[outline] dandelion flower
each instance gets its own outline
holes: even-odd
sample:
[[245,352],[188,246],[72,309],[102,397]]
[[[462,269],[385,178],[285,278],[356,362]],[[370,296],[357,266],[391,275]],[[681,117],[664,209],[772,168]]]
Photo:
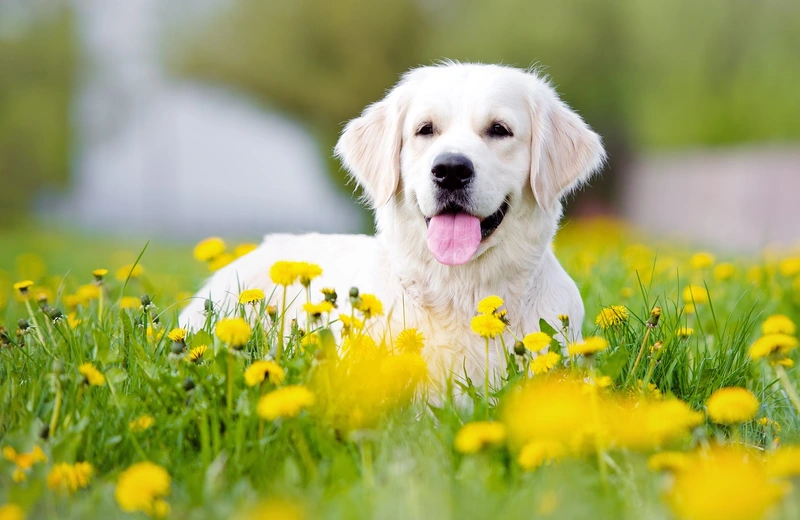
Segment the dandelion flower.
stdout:
[[570,319],[568,315],[564,314],[559,314],[557,317],[560,322],[561,322],[563,327],[565,328],[569,327],[570,321]]
[[603,308],[597,316],[595,320],[595,324],[600,326],[603,329],[607,329],[621,324],[627,321],[628,317],[628,311],[624,306],[616,305],[611,305],[613,306]]
[[568,346],[568,353],[570,356],[583,355],[592,355],[596,353],[607,349],[609,345],[605,339],[600,337],[589,337],[581,342],[573,343]]
[[326,301],[321,302],[317,303],[306,302],[303,306],[303,310],[312,316],[316,318],[320,317],[324,313],[328,313],[333,310],[333,306],[330,302]]
[[257,406],[257,413],[262,419],[271,420],[275,420],[279,418],[292,418],[296,417],[305,409],[313,405],[315,401],[314,394],[304,386],[295,385],[280,388],[264,395],[259,400]]
[[686,304],[701,304],[708,303],[709,299],[708,291],[704,287],[697,285],[689,285],[683,289],[683,299]]
[[115,498],[121,509],[127,512],[141,511],[151,516],[160,517],[166,516],[169,511],[169,506],[163,498],[170,494],[171,478],[169,474],[164,468],[148,461],[134,464],[120,474],[116,484]]
[[784,446],[779,449],[769,454],[766,463],[766,470],[771,476],[780,477],[795,477],[800,476],[800,446]]
[[105,383],[105,378],[103,374],[91,363],[87,362],[80,365],[79,367],[79,371],[84,377],[87,383],[93,386],[103,386]]
[[472,318],[470,325],[473,332],[485,338],[492,338],[501,335],[505,329],[505,323],[497,317],[491,314],[480,314]]
[[652,471],[667,471],[674,472],[686,469],[691,464],[691,458],[688,454],[680,452],[665,451],[654,454],[648,460],[648,468]]
[[117,270],[115,276],[118,281],[125,282],[128,278],[132,279],[136,279],[140,277],[144,274],[144,269],[141,264],[130,264],[124,266]]
[[707,252],[698,252],[691,257],[690,262],[691,266],[696,269],[704,269],[712,266],[715,261],[715,256]]
[[207,350],[208,346],[203,344],[198,346],[191,349],[187,357],[188,361],[196,363],[200,361]]
[[550,346],[553,339],[551,336],[543,332],[533,332],[535,333],[530,333],[523,337],[522,342],[526,349],[532,352],[538,352]]
[[341,314],[337,317],[343,326],[343,335],[348,336],[352,330],[359,330],[363,329],[364,325],[363,321],[357,318],[344,314]]
[[780,262],[779,267],[779,271],[783,276],[788,278],[796,276],[800,273],[800,257],[791,257],[785,259]]
[[279,261],[272,265],[269,272],[271,280],[277,285],[281,285],[285,287],[292,285],[297,281],[299,274],[296,268],[296,262],[286,261]]
[[473,454],[478,452],[487,447],[498,445],[504,442],[506,437],[506,431],[505,427],[502,423],[498,423],[485,421],[479,421],[466,424],[460,429],[455,438],[455,449],[459,452],[465,454]]
[[18,282],[13,285],[14,290],[19,292],[20,295],[25,296],[28,294],[29,290],[34,284],[34,282],[30,280],[23,280],[25,281]]
[[530,367],[534,375],[544,374],[550,371],[559,361],[560,357],[557,353],[551,352],[546,352],[548,353],[542,354],[531,360]]
[[101,281],[108,274],[108,270],[107,269],[99,268],[101,269],[96,269],[91,272],[96,280]]
[[181,328],[174,328],[166,335],[171,341],[179,343],[185,343],[186,338],[188,333],[187,329]]
[[25,512],[20,506],[11,503],[0,506],[0,520],[25,520]]
[[725,281],[730,279],[734,277],[736,273],[736,269],[734,265],[726,262],[727,263],[721,263],[716,266],[713,271],[713,275],[715,280],[720,281]]
[[261,360],[253,363],[244,371],[244,377],[247,385],[251,387],[258,385],[262,382],[269,376],[269,381],[276,385],[282,383],[285,377],[285,372],[279,365],[271,361],[265,361]]
[[7,446],[3,448],[3,454],[6,459],[15,464],[16,467],[12,477],[15,482],[21,482],[26,480],[27,476],[26,472],[32,468],[34,464],[47,461],[47,457],[43,451],[39,446],[34,446],[30,452],[24,453],[18,453],[12,446]]
[[783,334],[791,336],[795,335],[796,331],[796,327],[793,321],[785,315],[772,315],[765,320],[762,325],[762,332],[764,335],[777,334]]
[[229,344],[234,347],[239,347],[243,346],[249,341],[251,333],[250,327],[244,319],[240,318],[230,318],[219,321],[216,325],[215,333],[218,338],[225,343]]
[[136,297],[130,296],[123,296],[120,301],[120,307],[123,309],[137,309],[141,306],[140,299]]
[[710,419],[714,422],[720,424],[737,424],[750,421],[755,418],[759,408],[759,403],[755,395],[745,388],[734,387],[720,389],[714,392],[709,398],[706,405]]
[[225,252],[226,246],[223,240],[218,237],[210,237],[198,243],[195,247],[193,253],[195,259],[202,262],[210,261]]
[[424,346],[424,342],[425,340],[424,335],[415,328],[410,328],[402,331],[395,340],[395,345],[399,351],[407,353],[419,354]]
[[88,486],[94,473],[94,469],[92,465],[86,462],[80,462],[75,464],[61,463],[55,464],[47,476],[47,484],[49,489],[60,492],[62,494],[71,494]]
[[749,351],[750,358],[754,360],[760,359],[775,354],[784,355],[798,346],[798,340],[791,336],[784,334],[769,334],[757,339],[751,347]]
[[304,287],[308,287],[313,279],[319,277],[322,273],[322,268],[317,264],[306,262],[296,262],[294,268],[300,282]]
[[690,327],[680,327],[676,329],[675,333],[677,337],[682,339],[686,339],[693,335],[694,333],[694,329]]
[[129,423],[129,431],[136,433],[142,432],[150,428],[155,422],[154,418],[152,416],[145,414],[135,419]]
[[383,315],[383,304],[375,295],[364,293],[360,295],[360,302],[356,308],[363,313],[365,319],[368,319],[372,317]]
[[236,246],[233,253],[236,258],[239,258],[248,254],[258,248],[258,244],[252,243],[243,243]]
[[239,295],[238,302],[243,305],[247,304],[254,305],[260,301],[264,300],[265,296],[264,292],[260,289],[247,289],[242,291]]
[[559,458],[563,456],[565,452],[564,446],[560,443],[551,441],[533,441],[525,444],[520,452],[517,460],[521,467],[527,471],[532,471],[543,465]]
[[210,272],[215,272],[225,267],[233,262],[235,258],[232,254],[228,253],[223,253],[209,261],[207,265]]
[[485,314],[489,315],[495,312],[504,304],[504,300],[498,296],[492,295],[482,299],[477,306],[477,312],[481,314]]

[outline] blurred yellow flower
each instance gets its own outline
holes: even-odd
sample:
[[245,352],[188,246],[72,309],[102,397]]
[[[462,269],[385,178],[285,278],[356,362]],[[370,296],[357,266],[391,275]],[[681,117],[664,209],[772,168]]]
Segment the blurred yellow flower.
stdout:
[[232,254],[228,253],[223,253],[208,261],[208,268],[210,272],[215,272],[225,267],[233,262],[236,258]]
[[315,401],[314,394],[304,386],[296,385],[280,388],[264,395],[258,401],[256,410],[259,417],[268,420],[275,420],[279,418],[292,418],[296,417],[305,409],[313,405]]
[[74,312],[67,314],[67,322],[70,328],[74,329],[80,325],[80,324],[84,321],[78,318],[77,319],[77,314]]
[[181,328],[174,328],[166,335],[171,341],[181,343],[185,343],[186,338],[188,333],[187,329]]
[[264,292],[260,289],[247,289],[242,291],[239,295],[238,302],[243,305],[247,304],[254,305],[260,301],[264,300],[265,296]]
[[544,374],[550,371],[560,360],[560,356],[554,352],[546,352],[548,353],[541,354],[531,360],[530,367],[534,375]]
[[709,299],[708,291],[704,287],[697,285],[689,285],[683,289],[683,299],[686,304],[703,304],[708,303]]
[[93,284],[86,284],[80,286],[76,292],[76,294],[84,305],[86,305],[92,300],[98,299],[100,297],[101,289],[97,285]]
[[526,349],[532,352],[538,352],[549,347],[553,339],[551,336],[543,332],[534,332],[528,334],[523,337],[522,342]]
[[47,476],[47,485],[50,490],[56,491],[62,494],[71,494],[88,486],[94,473],[94,469],[92,465],[86,462],[80,462],[75,464],[61,463],[55,464]]
[[795,477],[800,476],[800,446],[794,445],[784,446],[768,454],[766,462],[766,469],[769,475],[776,477]]
[[350,334],[352,330],[359,330],[363,329],[364,325],[360,319],[345,314],[341,314],[337,317],[344,327],[342,333],[346,336]]
[[107,269],[99,268],[101,269],[96,269],[92,271],[93,276],[97,279],[101,279],[100,280],[108,274],[108,270]]
[[465,454],[474,454],[488,447],[501,444],[505,441],[506,435],[506,431],[505,427],[502,423],[482,421],[465,424],[458,432],[455,438],[454,444],[456,451]]
[[229,344],[234,347],[239,347],[243,346],[249,341],[251,333],[250,327],[244,319],[240,318],[230,318],[221,320],[216,324],[215,331],[216,336],[223,342]]
[[20,506],[10,503],[0,506],[0,520],[25,520],[25,512]]
[[303,306],[303,310],[314,317],[319,317],[324,313],[328,313],[332,311],[334,307],[330,302],[323,300],[322,302],[316,303],[306,302]]
[[736,267],[731,263],[724,262],[719,264],[714,268],[713,273],[715,280],[720,281],[725,281],[730,279],[734,277],[736,273]]
[[78,369],[80,373],[84,376],[85,380],[89,385],[96,386],[103,386],[105,383],[105,378],[103,374],[91,363],[87,362],[80,365]]
[[144,267],[140,264],[132,265],[134,264],[130,264],[122,267],[116,271],[115,276],[118,281],[125,282],[130,276],[130,279],[135,279],[141,277],[144,273]]
[[473,332],[485,338],[493,338],[502,334],[505,329],[505,323],[500,319],[492,314],[480,314],[472,318],[470,325]]
[[195,247],[193,253],[195,259],[202,262],[209,261],[219,256],[225,252],[226,246],[223,240],[218,237],[210,237],[198,243]]
[[360,300],[356,308],[363,313],[365,319],[383,315],[383,304],[374,294],[362,293],[360,296]]
[[779,266],[779,270],[781,274],[785,277],[792,277],[800,275],[800,257],[791,257],[785,259],[780,262]]
[[402,330],[395,340],[395,347],[401,352],[416,354],[419,354],[424,346],[425,339],[423,334],[414,328]]
[[27,479],[27,472],[32,468],[34,464],[47,461],[47,457],[43,451],[39,446],[34,446],[30,452],[26,453],[18,453],[12,446],[7,446],[3,448],[3,456],[9,461],[15,464],[15,470],[12,476],[13,482],[21,482]]
[[778,314],[780,315],[772,315],[765,320],[762,325],[762,332],[764,335],[777,334],[783,334],[791,336],[795,335],[796,331],[796,327],[793,321],[788,316]]
[[141,302],[139,298],[131,296],[123,296],[120,301],[120,307],[123,309],[137,309],[141,306]]
[[591,355],[607,349],[609,345],[605,339],[600,337],[589,337],[582,341],[568,345],[568,353],[570,356],[585,355]]
[[564,455],[564,446],[560,443],[549,441],[533,441],[524,445],[520,452],[517,460],[521,467],[527,471],[532,471],[543,465],[558,459]]
[[690,327],[678,327],[675,331],[675,333],[677,337],[682,339],[686,339],[693,335],[694,333],[694,329]]
[[492,314],[498,310],[504,303],[504,300],[498,296],[494,295],[491,295],[484,298],[478,303],[477,308],[477,312],[481,314]]
[[170,494],[171,478],[169,474],[164,468],[148,461],[133,464],[121,473],[117,481],[115,492],[115,498],[121,509],[127,512],[133,512],[140,511],[152,517],[165,517],[169,512],[169,504],[163,499]]
[[711,253],[705,252],[699,252],[690,257],[690,263],[693,268],[698,269],[704,269],[712,266],[715,261],[715,257]]
[[286,261],[279,261],[272,265],[269,272],[271,280],[277,285],[286,286],[284,287],[291,285],[296,282],[299,276],[296,267],[296,262]]
[[296,262],[294,268],[302,286],[308,287],[313,279],[319,277],[322,273],[322,268],[317,264],[306,262]]
[[190,362],[199,362],[202,358],[208,348],[207,345],[203,344],[198,346],[191,349],[186,359]]
[[748,389],[737,387],[721,388],[714,392],[709,398],[706,404],[709,417],[713,422],[720,424],[737,424],[750,421],[754,419],[759,409],[759,403],[757,398]]
[[774,354],[784,355],[798,346],[798,340],[791,336],[784,334],[768,334],[757,339],[751,347],[749,351],[749,355],[751,359],[755,360],[767,357]]
[[648,468],[652,471],[669,471],[673,472],[686,469],[691,463],[691,458],[689,454],[681,452],[666,451],[657,453],[649,457],[648,462]]
[[233,517],[233,520],[304,520],[306,517],[305,510],[301,504],[297,502],[280,499],[270,499],[246,508]]
[[245,381],[248,386],[252,387],[257,385],[264,381],[268,375],[270,383],[277,385],[281,384],[285,377],[285,373],[282,367],[271,361],[258,360],[254,362],[245,370],[244,375]]
[[13,284],[14,290],[19,292],[21,295],[26,296],[29,290],[34,284],[34,282],[30,280],[24,280]]
[[141,416],[140,416],[129,423],[129,429],[131,432],[138,433],[147,430],[156,422],[152,416],[146,414]]
[[616,305],[611,305],[613,306],[603,308],[597,316],[595,320],[595,324],[600,326],[603,330],[623,323],[627,321],[629,315],[627,310],[624,306]]
[[258,244],[252,243],[243,243],[236,246],[233,253],[236,258],[239,258],[253,251],[258,248]]

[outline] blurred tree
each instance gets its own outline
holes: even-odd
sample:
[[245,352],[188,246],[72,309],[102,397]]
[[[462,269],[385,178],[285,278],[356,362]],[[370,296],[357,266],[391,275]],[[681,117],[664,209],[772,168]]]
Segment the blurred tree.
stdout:
[[63,184],[68,179],[70,135],[69,115],[72,92],[75,50],[71,16],[65,6],[27,10],[17,3],[14,21],[7,18],[0,34],[0,226],[24,216],[23,211],[44,184]]

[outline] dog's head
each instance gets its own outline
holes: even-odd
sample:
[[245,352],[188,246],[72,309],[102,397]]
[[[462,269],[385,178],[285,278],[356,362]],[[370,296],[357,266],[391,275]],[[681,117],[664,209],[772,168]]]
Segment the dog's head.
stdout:
[[[527,213],[556,222],[561,215],[561,198],[587,180],[602,164],[605,154],[600,137],[589,128],[580,117],[561,101],[552,87],[534,73],[504,66],[448,63],[444,65],[418,68],[406,74],[384,99],[366,108],[362,115],[348,123],[336,147],[336,153],[366,194],[375,209],[384,206],[401,191],[403,208],[414,210],[420,222],[427,224],[427,245],[434,257],[442,264],[457,265],[467,263],[491,246],[496,230],[510,223],[517,206],[532,204],[539,209]],[[526,225],[519,218],[512,225]]]

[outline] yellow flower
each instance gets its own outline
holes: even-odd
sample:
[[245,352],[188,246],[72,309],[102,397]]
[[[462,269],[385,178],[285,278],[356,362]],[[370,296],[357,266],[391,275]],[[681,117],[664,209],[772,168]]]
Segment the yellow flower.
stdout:
[[691,464],[691,458],[687,453],[666,451],[652,455],[648,460],[648,468],[652,471],[667,471],[674,472],[684,470]]
[[198,243],[195,247],[193,253],[195,259],[202,262],[209,261],[219,256],[225,252],[226,246],[223,240],[218,237],[210,237]]
[[563,327],[565,327],[565,328],[569,326],[570,319],[568,315],[564,314],[559,314],[557,317],[560,322],[561,322]]
[[691,257],[690,262],[691,266],[696,269],[704,269],[712,266],[715,261],[715,256],[707,252],[698,252]]
[[734,265],[730,263],[724,262],[719,264],[714,268],[713,273],[715,280],[720,281],[725,281],[733,278],[736,273],[736,269]]
[[235,347],[239,347],[243,346],[249,341],[251,333],[250,327],[244,319],[240,318],[231,318],[221,320],[216,324],[215,333],[220,340]]
[[762,332],[764,335],[777,334],[783,334],[791,336],[795,335],[796,331],[796,327],[793,321],[785,315],[772,315],[765,320],[762,325]]
[[12,446],[7,446],[3,448],[3,454],[6,459],[14,463],[16,467],[12,477],[15,482],[21,482],[26,480],[27,476],[26,472],[31,469],[33,465],[39,462],[46,462],[47,458],[42,449],[38,446],[34,446],[30,453],[18,453]]
[[93,386],[103,386],[105,383],[105,378],[103,374],[91,363],[87,362],[80,365],[79,368],[79,372],[84,376],[87,383]]
[[615,305],[601,309],[595,320],[595,324],[601,326],[602,329],[606,329],[626,322],[628,318],[628,311],[624,306]]
[[290,418],[297,417],[303,409],[307,408],[314,404],[315,400],[314,394],[304,386],[295,385],[280,388],[264,395],[259,399],[256,410],[259,417],[268,420],[274,420],[280,418]]
[[543,332],[533,332],[535,333],[530,333],[523,337],[522,342],[526,349],[532,352],[538,352],[550,346],[553,339],[551,336]]
[[93,284],[86,284],[79,287],[76,293],[82,303],[87,304],[92,300],[98,299],[100,297],[101,291],[97,285]]
[[480,314],[472,318],[470,326],[473,332],[485,338],[492,338],[501,335],[505,329],[505,325],[502,320],[491,314]]
[[102,269],[94,269],[92,273],[95,278],[100,280],[105,277],[108,273],[108,269],[104,269],[100,268]]
[[187,357],[187,361],[194,362],[199,362],[202,358],[208,348],[205,344],[197,346],[191,349]]
[[624,298],[625,299],[630,298],[634,295],[634,291],[632,288],[628,287],[624,287],[620,289],[620,297]]
[[686,304],[701,304],[708,303],[709,299],[708,291],[704,287],[697,285],[689,285],[683,289],[683,299]]
[[495,312],[504,304],[504,300],[498,296],[492,295],[482,299],[477,306],[477,312],[481,314],[485,314],[489,315]]
[[505,426],[501,423],[482,421],[466,424],[460,429],[455,438],[454,446],[457,451],[464,454],[473,454],[485,448],[503,443],[506,437],[506,431]]
[[289,261],[279,261],[272,265],[269,272],[271,280],[277,285],[287,286],[291,285],[297,281],[299,274],[296,268],[297,263]]
[[164,334],[164,330],[159,328],[158,328],[154,331],[152,326],[148,325],[146,332],[147,338],[149,339],[153,339],[158,340],[162,338]]
[[769,454],[766,463],[766,470],[771,476],[780,477],[795,477],[800,476],[800,446],[784,446],[777,450]]
[[800,257],[790,257],[792,258],[787,258],[781,261],[779,265],[779,270],[781,274],[785,277],[793,277],[800,274]]
[[551,352],[546,352],[548,353],[542,354],[531,360],[530,367],[534,375],[544,374],[550,371],[559,361],[560,357],[557,353]]
[[179,328],[174,328],[166,335],[171,341],[181,343],[185,343],[186,338],[188,333],[187,329]]
[[73,312],[74,313],[69,313],[67,316],[67,320],[68,324],[71,329],[75,329],[77,327],[82,323],[81,319],[77,318],[77,314]]
[[115,498],[121,509],[127,512],[141,511],[151,516],[160,517],[166,516],[169,511],[169,506],[163,498],[170,494],[171,478],[169,474],[164,468],[148,461],[133,464],[118,477],[115,493]]
[[424,346],[424,342],[425,340],[424,335],[415,328],[410,328],[402,331],[395,340],[395,345],[400,352],[419,354]]
[[269,376],[269,381],[273,384],[278,385],[283,382],[285,375],[284,370],[277,364],[271,361],[266,361],[260,360],[253,363],[245,370],[244,377],[247,385],[251,387],[255,386],[264,381],[267,376]]
[[355,317],[352,318],[348,315],[344,314],[340,314],[338,318],[341,322],[343,326],[343,335],[348,336],[351,332],[351,330],[359,330],[363,329],[364,325],[362,321]]
[[333,310],[333,306],[330,302],[322,300],[324,301],[315,304],[310,302],[306,302],[303,306],[303,310],[308,313],[314,317],[318,317],[322,314],[331,312]]
[[131,296],[123,296],[120,301],[120,307],[123,309],[137,309],[141,306],[141,302],[139,298]]
[[86,462],[80,462],[75,464],[61,463],[55,464],[47,476],[47,484],[49,489],[56,491],[62,494],[71,494],[88,486],[94,473],[94,469],[92,465]]
[[237,258],[242,257],[258,248],[258,245],[254,243],[242,243],[235,247],[233,255]]
[[678,327],[675,332],[677,337],[682,339],[686,339],[694,334],[694,329],[690,327]]
[[232,263],[236,259],[233,255],[229,253],[223,253],[208,262],[208,268],[210,272],[215,272]]
[[754,360],[760,359],[775,354],[784,355],[798,346],[798,340],[794,337],[783,334],[769,334],[757,339],[751,347],[749,351],[749,356]]
[[545,464],[562,457],[565,452],[564,446],[558,442],[546,441],[533,441],[524,445],[518,456],[518,462],[523,469],[527,471],[532,471]]
[[706,404],[709,416],[712,421],[719,424],[736,424],[750,421],[755,418],[759,408],[759,403],[755,395],[746,389],[738,387],[721,388],[714,392],[709,398]]
[[239,303],[243,305],[248,304],[254,305],[260,301],[264,300],[265,296],[264,292],[260,289],[247,289],[242,291],[239,295]]
[[124,266],[117,270],[115,274],[116,280],[123,282],[130,277],[130,279],[135,279],[141,277],[144,273],[144,269],[141,264],[136,264],[135,267],[132,263]]
[[301,503],[282,499],[270,499],[246,508],[233,517],[233,520],[304,520],[306,517],[305,509]]
[[0,520],[25,520],[25,513],[23,509],[17,505],[12,503],[11,503],[0,506]]
[[145,414],[135,419],[129,423],[129,429],[131,432],[138,433],[147,430],[156,422],[152,416]]
[[300,282],[303,286],[308,287],[313,279],[317,278],[322,274],[322,270],[320,266],[316,264],[307,262],[296,262],[294,267]]
[[607,349],[609,345],[605,339],[600,337],[590,337],[578,343],[573,343],[568,346],[568,354],[571,356],[584,355],[592,355],[596,353]]
[[364,293],[360,295],[360,301],[356,307],[356,309],[362,312],[366,320],[372,317],[383,315],[383,304],[375,295]]
[[14,290],[18,291],[22,296],[26,296],[29,290],[34,284],[34,282],[30,280],[23,280],[25,281],[18,282],[13,285]]

